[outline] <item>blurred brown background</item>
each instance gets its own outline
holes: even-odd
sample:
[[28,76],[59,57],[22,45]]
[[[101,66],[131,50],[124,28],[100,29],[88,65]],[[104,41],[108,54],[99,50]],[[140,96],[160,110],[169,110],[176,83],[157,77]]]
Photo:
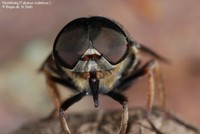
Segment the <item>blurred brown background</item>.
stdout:
[[[57,34],[65,24],[74,19],[79,17],[97,15],[108,17],[120,22],[135,40],[142,43],[171,60],[169,65],[161,63],[162,70],[166,88],[168,103],[167,108],[187,120],[200,127],[200,35],[200,0],[181,0],[153,1],[145,0],[141,1],[137,0],[98,0],[78,0],[74,1],[70,0],[59,0],[61,1],[50,0],[51,4],[47,5],[33,6],[33,9],[7,9],[0,7],[0,133],[5,134],[10,132],[17,128],[27,121],[34,120],[44,117],[51,111],[53,107],[47,93],[44,76],[36,72],[42,62],[51,51],[53,42]],[[133,86],[125,92],[129,99],[129,107],[141,106],[144,107],[147,87],[147,78],[143,77]],[[92,98],[88,97],[71,107],[69,111],[85,111],[89,109],[93,109]],[[109,98],[105,97],[100,97],[100,109],[108,109],[121,108],[118,104]],[[65,89],[61,89],[64,96],[69,96],[70,92]]]

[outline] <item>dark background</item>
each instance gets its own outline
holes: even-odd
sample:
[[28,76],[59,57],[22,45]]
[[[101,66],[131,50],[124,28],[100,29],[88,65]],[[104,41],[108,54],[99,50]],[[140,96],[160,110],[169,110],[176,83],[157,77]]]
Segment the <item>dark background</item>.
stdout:
[[[125,28],[136,41],[144,44],[158,53],[170,59],[171,64],[161,64],[167,95],[167,108],[192,123],[200,126],[200,34],[200,0],[174,0],[160,1],[156,0],[152,1],[146,0],[141,1],[131,0],[103,0],[99,1],[95,0],[59,0],[61,1],[50,0],[51,4],[36,6],[34,4],[32,9],[5,9],[0,6],[0,133],[7,133],[12,131],[20,126],[27,121],[34,120],[44,117],[51,111],[53,107],[46,88],[44,77],[42,74],[38,74],[37,70],[42,62],[51,51],[53,42],[57,34],[65,24],[74,19],[79,17],[97,15],[108,17],[117,21],[125,27]],[[125,92],[129,99],[129,107],[133,107],[138,106],[145,107],[147,86],[147,77],[143,77]],[[70,108],[69,112],[78,111],[86,111],[93,108],[92,97],[87,97],[80,102]],[[116,102],[106,97],[100,97],[100,109],[112,109],[121,108]],[[64,98],[72,94],[67,89],[61,89]]]

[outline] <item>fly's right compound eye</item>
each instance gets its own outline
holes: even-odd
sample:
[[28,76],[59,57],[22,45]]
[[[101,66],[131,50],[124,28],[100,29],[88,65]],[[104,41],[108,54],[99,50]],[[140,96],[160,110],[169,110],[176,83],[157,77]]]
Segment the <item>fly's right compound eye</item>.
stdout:
[[71,22],[64,27],[58,35],[55,41],[53,51],[53,55],[57,63],[61,65],[62,66],[72,69],[73,69],[76,64],[84,53],[88,48],[89,46],[88,27],[87,23],[85,23],[84,19],[78,19]]

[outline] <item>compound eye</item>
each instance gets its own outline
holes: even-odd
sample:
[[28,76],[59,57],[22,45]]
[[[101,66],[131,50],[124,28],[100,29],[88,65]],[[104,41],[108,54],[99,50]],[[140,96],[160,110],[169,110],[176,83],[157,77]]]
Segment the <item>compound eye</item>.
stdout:
[[53,55],[56,61],[61,65],[68,68],[73,69],[76,64],[79,60],[81,56],[82,56],[89,46],[89,40],[87,26],[81,25],[75,25],[63,29],[58,36],[54,44],[54,48]]
[[99,33],[93,41],[93,46],[112,64],[116,64],[121,61],[124,57],[127,51],[127,45],[128,43],[125,36],[121,33],[112,29],[106,28],[102,28]]

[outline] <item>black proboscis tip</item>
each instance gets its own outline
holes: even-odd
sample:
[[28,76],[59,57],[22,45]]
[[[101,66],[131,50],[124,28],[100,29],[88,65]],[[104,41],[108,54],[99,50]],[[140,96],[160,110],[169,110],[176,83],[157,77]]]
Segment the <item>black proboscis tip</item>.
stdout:
[[96,78],[90,78],[89,81],[90,88],[93,98],[94,103],[94,107],[97,108],[99,105],[98,94],[99,96],[99,80]]

